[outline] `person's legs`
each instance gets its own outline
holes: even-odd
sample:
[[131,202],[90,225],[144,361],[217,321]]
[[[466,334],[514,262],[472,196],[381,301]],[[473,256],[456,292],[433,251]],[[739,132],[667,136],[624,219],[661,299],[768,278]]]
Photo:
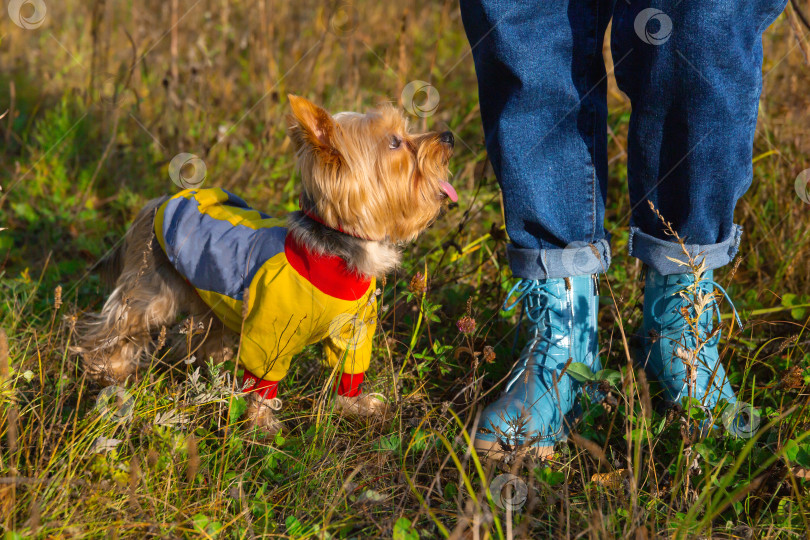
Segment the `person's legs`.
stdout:
[[784,8],[787,0],[720,0],[712,2],[649,0],[616,3],[611,38],[618,87],[631,99],[632,109],[628,142],[628,177],[632,207],[630,253],[662,275],[682,273],[683,268],[666,257],[682,259],[684,254],[646,201],[650,201],[686,242],[691,254],[704,253],[707,268],[712,269],[725,265],[736,255],[742,231],[733,221],[734,206],[752,182],[752,147],[762,80],[762,33]]
[[563,417],[570,411],[581,391],[578,383],[563,371],[571,360],[599,369],[596,316],[598,301],[594,274],[605,271],[610,263],[610,251],[603,224],[607,169],[606,148],[606,79],[601,47],[613,0],[537,0],[529,3],[498,0],[460,0],[462,16],[471,46],[479,83],[479,96],[488,152],[503,192],[507,230],[512,243],[507,250],[513,275],[521,279],[513,289],[512,305],[522,302],[530,338],[512,372],[502,396],[482,412],[474,442],[477,449],[496,457],[510,448],[521,447],[537,455],[548,455],[554,442],[564,435]]
[[[761,34],[783,9],[787,0],[722,0],[714,2],[671,2],[643,0],[617,3],[614,14],[612,44],[618,86],[630,97],[632,108],[628,146],[628,177],[632,207],[630,253],[647,264],[642,332],[646,343],[642,365],[663,385],[667,399],[678,402],[684,396],[695,397],[712,409],[722,397],[731,403],[736,399],[718,357],[717,302],[722,296],[711,271],[728,263],[736,255],[743,230],[732,222],[735,205],[752,181],[752,148],[762,76]],[[705,265],[699,276],[677,261],[688,262],[681,246],[670,236],[649,201],[685,242],[689,256]]]
[[[603,271],[609,265],[610,252],[603,224],[607,169],[606,146],[606,94],[607,82],[602,54],[604,34],[611,14],[612,0],[541,0],[518,2],[507,0],[460,0],[462,18],[472,50],[479,84],[479,98],[488,154],[503,192],[507,232],[511,241],[508,251],[512,272],[516,277],[533,279],[556,278]],[[573,253],[563,249],[575,242],[593,244],[597,250],[581,249],[573,261],[568,260]]]

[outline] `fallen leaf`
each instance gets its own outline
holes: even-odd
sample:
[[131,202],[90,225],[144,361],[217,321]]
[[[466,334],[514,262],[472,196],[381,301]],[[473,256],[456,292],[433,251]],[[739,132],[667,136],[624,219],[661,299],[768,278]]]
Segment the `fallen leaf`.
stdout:
[[606,473],[597,473],[592,476],[591,481],[601,486],[614,490],[618,490],[622,488],[623,480],[628,474],[627,469],[619,469]]

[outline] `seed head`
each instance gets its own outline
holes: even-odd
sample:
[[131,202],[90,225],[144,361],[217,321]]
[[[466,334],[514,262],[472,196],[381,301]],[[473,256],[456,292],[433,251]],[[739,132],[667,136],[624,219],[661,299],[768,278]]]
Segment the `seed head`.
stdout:
[[161,330],[158,339],[157,348],[158,350],[162,349],[165,345],[166,341],[166,327],[165,325],[161,327]]
[[457,321],[457,326],[460,332],[464,334],[471,334],[475,332],[476,326],[476,320],[469,316],[464,316]]
[[785,389],[798,389],[804,387],[804,381],[803,370],[801,366],[793,366],[785,371],[782,375],[779,386]]
[[427,287],[426,282],[426,278],[421,272],[417,272],[412,278],[408,286],[409,291],[415,294],[422,294],[426,291]]
[[62,303],[62,289],[61,285],[57,285],[54,292],[54,309],[57,310],[61,307]]

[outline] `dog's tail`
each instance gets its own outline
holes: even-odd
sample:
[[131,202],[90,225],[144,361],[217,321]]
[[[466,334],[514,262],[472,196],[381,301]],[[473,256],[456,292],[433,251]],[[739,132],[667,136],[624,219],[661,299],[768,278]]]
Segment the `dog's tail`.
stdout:
[[130,228],[116,246],[108,252],[90,268],[90,272],[98,272],[104,285],[110,290],[114,289],[117,281],[123,270],[126,254],[130,245],[134,245],[144,241],[135,231],[142,232],[145,226],[149,231],[153,226],[155,213],[159,206],[170,198],[165,196],[150,201],[141,209]]
[[119,276],[120,276],[123,266],[123,258],[126,251],[126,237],[111,250],[95,263],[90,269],[91,272],[98,272],[104,285],[109,289],[113,289]]

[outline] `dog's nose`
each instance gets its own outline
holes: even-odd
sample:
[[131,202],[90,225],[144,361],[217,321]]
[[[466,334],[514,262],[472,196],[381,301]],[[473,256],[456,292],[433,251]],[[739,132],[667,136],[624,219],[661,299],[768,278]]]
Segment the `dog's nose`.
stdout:
[[453,133],[449,131],[444,131],[446,132],[441,133],[439,137],[440,142],[447,144],[451,147],[455,146],[454,145],[454,137]]

